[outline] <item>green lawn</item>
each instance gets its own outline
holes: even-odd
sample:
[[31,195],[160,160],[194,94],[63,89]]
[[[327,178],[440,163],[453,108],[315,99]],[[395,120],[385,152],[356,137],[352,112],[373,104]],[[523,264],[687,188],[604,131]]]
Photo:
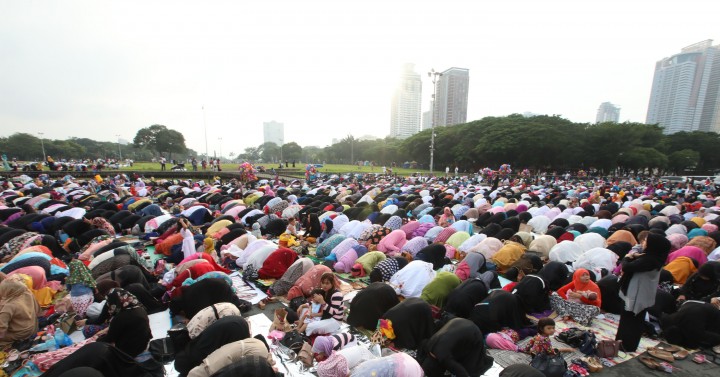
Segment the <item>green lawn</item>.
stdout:
[[[328,164],[318,169],[318,172],[332,174],[353,172],[362,173],[382,173],[382,166],[376,166],[372,168],[368,166],[364,166],[360,167],[352,165],[332,164]],[[160,164],[151,162],[137,162],[131,167],[124,167],[120,170],[147,171],[155,171],[160,170]],[[425,174],[429,173],[429,170],[396,168],[392,172],[402,175],[407,175],[418,172]],[[236,171],[239,165],[238,163],[223,163],[222,170],[227,172]],[[305,164],[298,163],[294,169],[304,174],[304,168]],[[275,164],[263,164],[267,169],[278,166]],[[189,164],[185,164],[186,169],[191,170],[192,166]],[[173,165],[167,162],[166,167],[169,170]]]

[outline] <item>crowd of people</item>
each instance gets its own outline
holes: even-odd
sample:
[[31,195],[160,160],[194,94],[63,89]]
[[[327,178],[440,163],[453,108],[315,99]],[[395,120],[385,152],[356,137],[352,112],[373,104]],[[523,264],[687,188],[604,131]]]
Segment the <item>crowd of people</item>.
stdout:
[[[243,315],[252,305],[236,295],[231,276],[235,271],[267,293],[269,300],[289,303],[287,332],[297,331],[310,350],[318,376],[482,376],[494,363],[488,349],[510,350],[535,356],[575,350],[554,348],[551,339],[557,332],[549,313],[586,327],[601,313],[619,315],[616,337],[628,353],[638,351],[642,336],[660,337],[669,343],[686,348],[705,348],[720,354],[720,204],[715,186],[685,184],[669,185],[651,179],[515,180],[376,178],[371,180],[257,183],[154,180],[120,176],[88,180],[10,177],[0,179],[0,353],[10,368],[42,371],[47,376],[162,376],[165,367],[149,349],[152,334],[148,315],[169,310],[182,327],[172,339],[175,350],[174,369],[182,376],[275,376],[279,369],[272,351],[278,340],[269,334],[253,334]],[[67,322],[81,329],[86,340],[59,349]],[[504,370],[505,375],[532,375],[535,370],[513,365]],[[371,335],[371,348],[356,339],[362,333]]]

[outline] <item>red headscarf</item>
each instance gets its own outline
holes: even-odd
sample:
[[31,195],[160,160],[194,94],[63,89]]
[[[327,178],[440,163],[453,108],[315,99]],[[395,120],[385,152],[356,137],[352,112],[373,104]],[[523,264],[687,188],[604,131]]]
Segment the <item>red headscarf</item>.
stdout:
[[573,274],[573,281],[558,290],[558,293],[562,298],[567,299],[567,293],[570,289],[576,292],[590,291],[596,293],[597,299],[593,300],[589,300],[585,297],[581,297],[581,301],[585,304],[592,305],[599,307],[601,306],[601,293],[599,288],[596,283],[591,280],[584,284],[581,280],[581,276],[584,274],[589,274],[589,271],[581,268],[576,270]]

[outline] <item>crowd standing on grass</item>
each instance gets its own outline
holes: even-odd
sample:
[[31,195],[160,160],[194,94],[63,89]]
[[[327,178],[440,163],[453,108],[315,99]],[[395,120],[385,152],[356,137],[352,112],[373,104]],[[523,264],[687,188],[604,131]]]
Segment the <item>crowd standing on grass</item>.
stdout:
[[[633,178],[550,175],[516,178],[497,172],[470,177],[401,177],[388,175],[319,177],[312,182],[237,178],[229,181],[159,180],[121,174],[87,180],[20,175],[0,178],[0,345],[6,373],[21,367],[47,375],[162,376],[167,355],[151,345],[149,315],[167,310],[185,326],[172,336],[174,368],[181,376],[272,376],[284,371],[276,353],[279,342],[293,349],[322,376],[480,376],[493,365],[492,349],[521,352],[536,358],[577,351],[576,347],[558,348],[551,343],[558,321],[586,328],[602,313],[618,316],[617,335],[626,352],[640,351],[641,337],[659,337],[676,346],[720,352],[720,203],[717,186],[711,181],[668,183],[653,177]],[[275,332],[253,336],[244,314],[252,305],[238,295],[231,275],[235,271],[268,294],[270,301],[282,300],[290,306],[277,328],[298,340],[286,344],[283,335]],[[570,368],[581,375],[599,361],[588,356]],[[69,345],[64,333],[78,327],[86,340]],[[509,366],[505,376],[525,367]],[[642,358],[650,369],[660,365]]]

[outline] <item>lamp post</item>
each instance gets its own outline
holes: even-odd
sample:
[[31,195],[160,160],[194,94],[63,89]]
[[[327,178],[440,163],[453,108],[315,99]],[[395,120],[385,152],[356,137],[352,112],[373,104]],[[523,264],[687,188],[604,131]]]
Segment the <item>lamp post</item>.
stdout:
[[120,136],[121,136],[120,134],[116,134],[118,146],[119,158],[120,161],[122,161],[122,155],[121,151]]
[[222,137],[218,137],[219,145],[219,157],[221,161],[222,159]]
[[204,126],[205,145],[206,149],[205,152],[205,160],[208,161],[209,159],[208,149],[207,132],[206,120],[205,116],[204,105],[202,107],[203,122]]
[[351,133],[350,137],[351,147],[351,164],[355,165],[354,164],[354,138]]
[[45,152],[44,145],[44,133],[40,132],[37,133],[40,135],[41,145],[43,157],[43,161],[46,161],[47,159]]
[[434,156],[435,130],[434,132],[435,125],[436,111],[435,107],[436,103],[437,82],[438,77],[442,76],[442,73],[437,72],[433,69],[427,74],[431,79],[433,84],[432,107],[431,135],[430,156],[430,164],[429,168],[431,176],[433,172]]

